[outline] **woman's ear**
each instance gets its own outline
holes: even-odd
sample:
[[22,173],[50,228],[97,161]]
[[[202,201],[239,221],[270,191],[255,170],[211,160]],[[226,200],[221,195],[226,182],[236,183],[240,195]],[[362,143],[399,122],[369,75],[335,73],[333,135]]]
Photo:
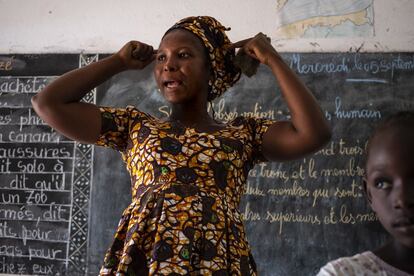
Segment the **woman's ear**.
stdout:
[[363,177],[362,182],[363,190],[366,198],[370,205],[372,204],[372,197],[371,192],[367,185],[367,181],[366,177]]

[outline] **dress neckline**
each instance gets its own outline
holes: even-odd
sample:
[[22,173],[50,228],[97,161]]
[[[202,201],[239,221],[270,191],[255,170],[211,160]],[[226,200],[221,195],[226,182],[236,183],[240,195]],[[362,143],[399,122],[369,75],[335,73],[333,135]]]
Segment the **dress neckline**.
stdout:
[[230,128],[232,121],[231,121],[227,123],[223,123],[223,128],[220,128],[209,132],[205,131],[201,131],[196,128],[197,127],[190,126],[186,126],[179,121],[177,120],[168,120],[158,119],[158,120],[161,124],[165,124],[171,127],[177,124],[180,128],[184,129],[185,133],[197,134],[204,135],[216,135],[226,131]]

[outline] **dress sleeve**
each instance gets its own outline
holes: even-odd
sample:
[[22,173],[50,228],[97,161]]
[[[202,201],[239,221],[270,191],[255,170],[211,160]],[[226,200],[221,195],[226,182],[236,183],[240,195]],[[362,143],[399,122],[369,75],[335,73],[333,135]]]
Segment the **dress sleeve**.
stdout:
[[251,118],[249,118],[249,125],[251,129],[252,134],[252,138],[253,154],[252,153],[253,160],[253,164],[256,164],[262,162],[269,161],[263,156],[262,152],[262,148],[263,136],[269,127],[271,125],[277,121],[265,119]]
[[133,107],[129,106],[125,108],[101,107],[99,108],[101,113],[101,122],[102,122],[100,134],[95,144],[100,146],[109,147],[119,151],[124,152],[128,144],[129,132],[132,120],[134,116]]

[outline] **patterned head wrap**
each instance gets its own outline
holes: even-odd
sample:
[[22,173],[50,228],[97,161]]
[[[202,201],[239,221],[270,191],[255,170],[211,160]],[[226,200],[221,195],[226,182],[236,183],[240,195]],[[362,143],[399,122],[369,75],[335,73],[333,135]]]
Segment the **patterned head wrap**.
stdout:
[[235,51],[234,49],[227,50],[231,43],[225,32],[226,31],[230,30],[230,28],[226,28],[218,21],[215,18],[207,16],[194,16],[182,19],[173,25],[165,34],[176,29],[185,29],[196,35],[202,42],[208,53],[211,69],[212,69],[213,77],[209,82],[209,87],[208,100],[212,100],[224,93],[229,88],[239,80],[241,73],[240,69],[234,65]]

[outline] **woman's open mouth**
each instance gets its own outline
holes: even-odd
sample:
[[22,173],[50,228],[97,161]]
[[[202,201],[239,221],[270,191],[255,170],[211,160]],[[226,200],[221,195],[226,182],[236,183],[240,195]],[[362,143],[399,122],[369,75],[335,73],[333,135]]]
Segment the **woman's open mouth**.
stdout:
[[164,87],[172,89],[170,88],[176,88],[180,86],[183,82],[179,80],[167,80],[169,81],[164,81],[163,83]]

